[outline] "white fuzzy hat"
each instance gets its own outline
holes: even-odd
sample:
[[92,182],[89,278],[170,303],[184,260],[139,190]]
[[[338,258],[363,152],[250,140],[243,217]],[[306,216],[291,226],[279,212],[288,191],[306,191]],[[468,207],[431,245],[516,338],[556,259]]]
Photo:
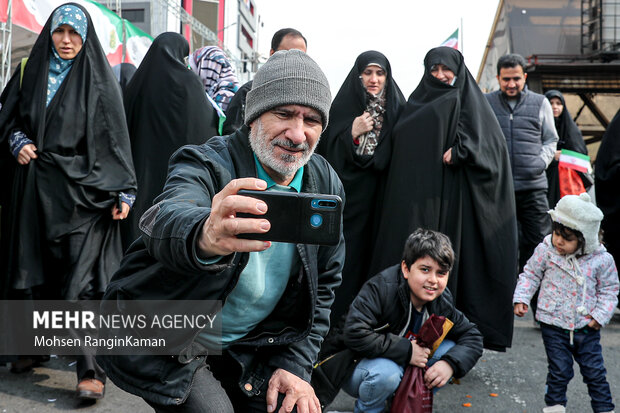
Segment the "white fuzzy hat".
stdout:
[[588,254],[594,251],[600,245],[599,236],[600,224],[604,216],[601,210],[592,203],[590,197],[586,192],[579,195],[567,195],[561,198],[556,205],[555,209],[548,211],[553,221],[557,222],[571,229],[579,231],[583,234],[585,241],[584,253]]

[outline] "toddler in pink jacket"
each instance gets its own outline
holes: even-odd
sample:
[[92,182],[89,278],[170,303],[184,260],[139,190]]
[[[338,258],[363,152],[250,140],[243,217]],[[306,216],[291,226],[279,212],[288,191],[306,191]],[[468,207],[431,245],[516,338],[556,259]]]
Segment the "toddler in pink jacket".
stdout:
[[619,283],[617,270],[613,258],[600,243],[599,234],[603,213],[591,201],[589,195],[584,193],[579,195],[568,195],[562,198],[549,213],[553,221],[553,232],[539,244],[520,275],[513,299],[515,315],[522,317],[527,313],[532,296],[540,288],[536,318],[540,322],[543,340],[548,360],[548,371],[544,413],[563,413],[567,402],[566,393],[567,386],[573,375],[573,358],[579,365],[590,395],[594,413],[613,412],[614,406],[609,385],[607,381],[600,342],[600,329],[610,321],[618,301]]

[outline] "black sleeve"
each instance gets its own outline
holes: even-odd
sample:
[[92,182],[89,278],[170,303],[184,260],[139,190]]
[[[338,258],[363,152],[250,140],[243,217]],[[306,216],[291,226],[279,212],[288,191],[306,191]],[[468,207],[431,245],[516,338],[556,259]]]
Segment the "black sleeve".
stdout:
[[401,337],[386,330],[384,315],[386,311],[386,304],[399,298],[394,296],[388,296],[387,289],[381,277],[375,276],[368,281],[354,300],[348,313],[344,330],[344,340],[347,347],[367,358],[385,357],[392,360],[400,365],[407,365],[411,357],[411,343],[407,338]]
[[459,378],[464,376],[476,363],[482,354],[483,344],[483,339],[482,335],[475,324],[468,320],[466,316],[460,311],[453,306],[450,292],[446,289],[444,293],[436,301],[431,307],[430,311],[434,311],[438,315],[444,315],[454,323],[446,338],[455,342],[455,345],[441,358],[450,364],[454,371],[454,377]]

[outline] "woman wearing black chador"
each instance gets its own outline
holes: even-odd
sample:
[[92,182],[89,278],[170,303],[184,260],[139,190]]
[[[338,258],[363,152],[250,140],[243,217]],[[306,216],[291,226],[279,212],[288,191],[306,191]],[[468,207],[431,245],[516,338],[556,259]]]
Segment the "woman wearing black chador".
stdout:
[[[559,157],[562,149],[570,150],[587,155],[588,151],[581,132],[576,124],[573,120],[566,106],[565,100],[561,92],[557,90],[550,90],[545,93],[546,98],[550,101],[554,117],[556,130],[558,134],[559,138],[557,145],[556,155],[546,170],[548,185],[548,191],[547,195],[550,207],[555,206],[561,197],[560,195],[559,166]],[[583,173],[579,173],[585,188],[588,189],[592,184],[591,180],[586,177]]]
[[131,215],[122,225],[123,245],[125,249],[140,236],[139,221],[143,213],[152,206],[154,200],[162,191],[167,177],[169,157],[179,148],[188,144],[201,144],[217,134],[217,114],[208,101],[200,78],[192,71],[188,69],[184,61],[189,52],[189,45],[186,39],[178,33],[166,32],[159,35],[152,44],[124,93],[124,104],[138,186],[138,195]]
[[338,174],[344,185],[346,197],[343,219],[346,245],[346,258],[341,286],[336,290],[336,296],[332,309],[332,322],[345,314],[349,305],[370,274],[368,267],[376,228],[375,219],[377,206],[381,207],[380,181],[389,163],[391,152],[392,129],[405,102],[404,97],[393,78],[389,61],[382,53],[375,51],[368,51],[359,55],[332,104],[330,111],[330,123],[322,137],[317,151],[327,159]]
[[[120,89],[99,42],[91,19],[84,6],[68,3],[54,10],[37,38],[23,71],[18,68],[0,98],[3,106],[0,115],[0,158],[5,172],[0,189],[2,208],[2,274],[6,276],[2,296],[15,298],[82,300],[95,299],[101,296],[113,274],[119,266],[122,255],[119,221],[127,216],[135,198],[136,184]],[[105,376],[92,354],[84,354],[77,361],[78,397],[103,398]],[[19,372],[31,366],[25,358],[13,364],[12,371]]]
[[439,231],[449,236],[457,256],[447,285],[454,297],[456,307],[478,326],[484,337],[484,343],[487,348],[502,350],[511,345],[513,320],[512,299],[517,273],[517,231],[514,192],[506,142],[494,113],[466,67],[459,51],[446,47],[438,47],[429,51],[424,59],[425,72],[420,83],[411,95],[393,131],[392,155],[371,268],[374,273],[401,261],[402,244],[417,227]]
[[[603,232],[603,240],[606,248],[614,258],[617,266],[620,265],[620,109],[610,123],[607,128],[598,151],[595,166],[595,181],[597,204],[603,212],[605,216],[601,224]],[[620,309],[620,302],[618,305]]]

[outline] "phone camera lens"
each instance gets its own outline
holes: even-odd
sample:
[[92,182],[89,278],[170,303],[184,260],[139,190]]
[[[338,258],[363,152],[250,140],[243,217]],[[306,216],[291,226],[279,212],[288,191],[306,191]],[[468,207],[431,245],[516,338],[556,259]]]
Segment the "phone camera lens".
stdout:
[[310,223],[312,227],[317,228],[321,226],[322,224],[323,219],[321,215],[319,214],[313,214],[310,218]]

